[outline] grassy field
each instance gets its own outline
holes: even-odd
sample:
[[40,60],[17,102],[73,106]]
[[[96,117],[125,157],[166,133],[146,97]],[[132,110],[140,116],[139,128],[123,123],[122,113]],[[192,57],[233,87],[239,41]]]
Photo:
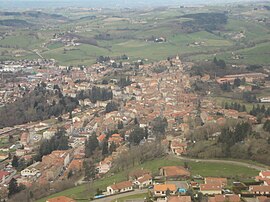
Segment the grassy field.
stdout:
[[[265,11],[250,11],[254,7],[243,6],[242,8],[238,7],[230,7],[229,21],[222,31],[218,32],[211,32],[200,30],[193,33],[185,33],[181,31],[180,24],[190,19],[178,17],[186,14],[204,12],[222,12],[227,8],[217,7],[187,8],[153,9],[153,10],[129,12],[124,10],[120,13],[116,10],[104,10],[101,12],[91,11],[83,11],[79,10],[73,13],[64,10],[62,14],[71,18],[72,20],[55,26],[48,21],[47,24],[48,28],[28,30],[26,29],[10,30],[10,34],[0,41],[0,59],[30,59],[39,58],[30,52],[36,48],[46,58],[55,58],[60,64],[67,65],[89,65],[95,62],[97,57],[101,55],[110,56],[119,56],[126,53],[129,56],[131,61],[144,58],[153,61],[164,59],[171,56],[196,52],[200,54],[189,58],[195,61],[209,59],[213,59],[213,53],[224,59],[233,63],[246,64],[269,64],[269,43],[257,44],[254,48],[243,49],[235,52],[243,56],[242,60],[231,60],[231,51],[224,51],[228,48],[236,48],[237,46],[269,39],[269,28],[264,23],[260,23],[255,20],[259,17],[270,15]],[[85,44],[75,47],[71,50],[59,42],[49,43],[55,33],[63,33],[70,32],[71,29],[77,36],[92,39],[99,34],[109,34],[112,39],[106,40],[96,39],[98,45],[96,46]],[[152,37],[164,37],[168,40],[164,43],[157,43],[146,41]],[[16,57],[13,48],[26,51],[22,56]],[[241,32],[246,36],[239,40],[232,39]],[[197,46],[187,46],[195,42],[203,42],[203,45]],[[238,18],[239,13],[247,18]],[[95,18],[81,18],[87,16],[95,16]],[[203,54],[206,50],[212,53]],[[0,31],[6,32],[0,26]],[[46,48],[43,44],[49,44]]]
[[[190,162],[187,162],[193,175],[200,175],[205,177],[208,176],[218,177],[220,176],[225,177],[229,177],[231,178],[236,177],[244,179],[248,179],[258,174],[259,172],[253,169],[235,165],[219,163]],[[95,193],[97,188],[104,190],[108,185],[125,180],[127,181],[128,171],[125,171],[111,176],[107,176],[106,178],[95,181],[92,185],[81,185],[50,196],[50,198],[63,195],[68,196],[74,198],[87,198],[89,193],[91,197]],[[134,170],[143,168],[149,170],[154,174],[158,174],[158,168],[163,166],[167,166],[184,165],[184,162],[176,158],[172,157],[167,157],[165,158],[157,159],[147,162],[132,169],[129,171]],[[43,198],[37,202],[44,202],[48,198]]]

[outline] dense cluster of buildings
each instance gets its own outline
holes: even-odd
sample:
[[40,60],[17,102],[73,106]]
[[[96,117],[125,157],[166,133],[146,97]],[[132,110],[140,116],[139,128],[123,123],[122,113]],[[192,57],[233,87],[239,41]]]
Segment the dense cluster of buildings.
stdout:
[[[0,105],[5,105],[14,102],[32,89],[38,84],[45,81],[47,89],[52,89],[57,85],[65,95],[75,98],[79,92],[89,90],[94,86],[110,89],[113,94],[113,100],[119,104],[118,111],[105,112],[105,108],[110,101],[98,101],[94,103],[88,98],[79,100],[79,106],[72,113],[72,117],[68,114],[63,114],[61,123],[56,118],[48,121],[29,123],[9,128],[0,129],[1,142],[8,139],[8,146],[1,148],[0,155],[1,159],[0,176],[1,184],[7,186],[11,178],[16,178],[19,183],[30,186],[35,183],[44,184],[61,180],[67,178],[69,172],[82,171],[85,158],[85,142],[91,135],[96,134],[100,146],[105,142],[107,132],[118,129],[118,123],[122,124],[125,129],[133,124],[135,119],[138,123],[139,127],[145,129],[149,133],[148,137],[142,140],[140,144],[153,141],[157,138],[153,132],[151,122],[157,117],[165,117],[168,124],[167,128],[168,134],[163,142],[168,146],[170,152],[176,155],[182,155],[187,153],[188,144],[187,137],[190,131],[204,124],[212,124],[222,126],[226,123],[226,119],[244,119],[256,124],[256,117],[244,112],[228,109],[224,109],[207,97],[201,97],[192,91],[192,82],[198,79],[208,82],[211,76],[206,75],[202,77],[190,76],[185,70],[190,68],[192,64],[182,62],[177,57],[170,60],[162,61],[151,64],[139,65],[137,72],[130,75],[131,84],[124,87],[119,86],[116,79],[100,84],[105,76],[116,71],[108,64],[96,64],[88,68],[82,67],[72,67],[57,66],[54,60],[47,60],[8,62],[0,64],[0,76],[9,73],[15,75],[15,81],[0,82]],[[219,178],[205,178],[204,183],[198,184],[194,182],[154,184],[153,194],[157,197],[172,202],[184,201],[189,202],[191,198],[184,195],[179,196],[179,190],[184,193],[191,187],[197,187],[201,193],[208,195],[215,195],[208,200],[219,202],[228,201],[239,202],[240,198],[235,195],[231,196],[223,195],[223,190],[227,185],[227,179]],[[96,164],[97,175],[102,176],[110,171],[114,161],[122,153],[128,151],[127,145],[131,131],[127,129],[124,134],[113,133],[107,140],[109,148],[113,143],[117,148],[110,155]],[[70,149],[62,151],[57,150],[43,157],[40,162],[32,163],[33,157],[37,153],[40,140],[50,140],[56,133],[59,126],[63,127],[67,133]],[[121,192],[131,191],[135,188],[144,188],[153,185],[154,179],[150,172],[142,172],[133,176],[129,176],[129,181],[114,184],[107,187],[107,194],[115,194]],[[172,166],[160,168],[160,175],[166,179],[187,180],[191,175],[189,171],[182,167]],[[264,80],[266,75],[258,73],[252,74],[230,75],[215,80],[219,83],[231,82],[238,78],[252,81]],[[15,155],[30,165],[18,173],[11,165],[11,160],[9,155]],[[269,181],[267,177],[262,179],[266,185],[250,187],[250,193],[262,193],[264,189],[268,189]],[[166,67],[164,71],[156,73],[153,69]],[[214,133],[213,138],[217,137],[220,133]],[[131,65],[125,62],[124,66]]]

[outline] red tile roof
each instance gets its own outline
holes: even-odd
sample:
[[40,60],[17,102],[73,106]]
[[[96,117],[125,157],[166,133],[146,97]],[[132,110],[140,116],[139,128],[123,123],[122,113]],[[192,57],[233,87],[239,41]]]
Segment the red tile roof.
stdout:
[[125,188],[132,187],[132,183],[129,181],[123,181],[125,182],[116,183],[118,184],[111,185],[111,188],[114,190],[120,190]]
[[189,196],[169,196],[168,198],[168,202],[191,202],[191,197]]
[[152,176],[148,174],[147,174],[143,176],[138,179],[139,182],[142,183],[152,179]]
[[0,179],[1,181],[4,176],[8,176],[9,174],[9,172],[3,171],[0,170]]
[[216,184],[227,185],[227,178],[218,178],[210,177],[206,177],[205,180],[205,184]]
[[213,197],[209,197],[209,198],[208,202],[240,202],[241,200],[239,196],[234,194],[232,195],[216,195]]
[[103,134],[101,135],[97,138],[99,142],[101,142],[107,137],[105,136],[107,135]]
[[157,184],[155,185],[154,186],[154,191],[167,191],[168,190],[173,191],[177,191],[177,188],[175,184]]
[[250,186],[250,191],[257,192],[270,192],[270,186],[266,186],[254,185],[255,186]]

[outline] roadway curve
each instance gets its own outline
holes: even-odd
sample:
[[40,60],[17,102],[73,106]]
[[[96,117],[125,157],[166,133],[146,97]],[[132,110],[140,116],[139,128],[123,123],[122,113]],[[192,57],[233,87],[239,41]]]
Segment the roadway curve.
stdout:
[[129,192],[124,193],[110,196],[103,198],[92,200],[92,202],[110,202],[112,201],[120,198],[134,195],[139,194],[147,193],[148,191],[148,189],[145,189],[141,190],[136,190]]
[[224,163],[229,164],[242,166],[250,168],[252,168],[259,171],[269,169],[269,167],[267,166],[260,165],[262,166],[252,164],[250,163],[236,161],[230,160],[226,160],[210,159],[195,159],[186,157],[178,156],[176,157],[178,158],[185,161],[200,162],[218,163]]

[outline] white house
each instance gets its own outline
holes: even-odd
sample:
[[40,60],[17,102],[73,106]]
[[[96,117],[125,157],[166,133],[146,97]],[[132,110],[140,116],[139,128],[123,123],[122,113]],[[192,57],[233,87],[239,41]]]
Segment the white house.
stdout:
[[122,182],[115,184],[112,185],[107,187],[107,193],[111,195],[112,194],[122,193],[125,192],[132,191],[133,189],[132,183],[129,181],[126,181]]
[[43,132],[43,139],[50,139],[55,135],[56,131],[57,130],[52,129],[48,129],[50,130],[45,130],[47,131]]
[[200,192],[205,195],[213,195],[222,194],[222,185],[220,184],[201,184],[200,187]]
[[34,168],[27,168],[21,171],[21,176],[25,177],[29,177],[38,176],[40,173],[40,171]]
[[249,189],[250,192],[257,195],[269,195],[270,193],[270,186],[266,186],[254,185],[255,186],[250,186]]
[[151,175],[147,174],[146,174],[142,176],[137,179],[136,178],[133,182],[133,184],[139,186],[139,188],[144,188],[148,187],[148,186],[153,184],[152,177]]

